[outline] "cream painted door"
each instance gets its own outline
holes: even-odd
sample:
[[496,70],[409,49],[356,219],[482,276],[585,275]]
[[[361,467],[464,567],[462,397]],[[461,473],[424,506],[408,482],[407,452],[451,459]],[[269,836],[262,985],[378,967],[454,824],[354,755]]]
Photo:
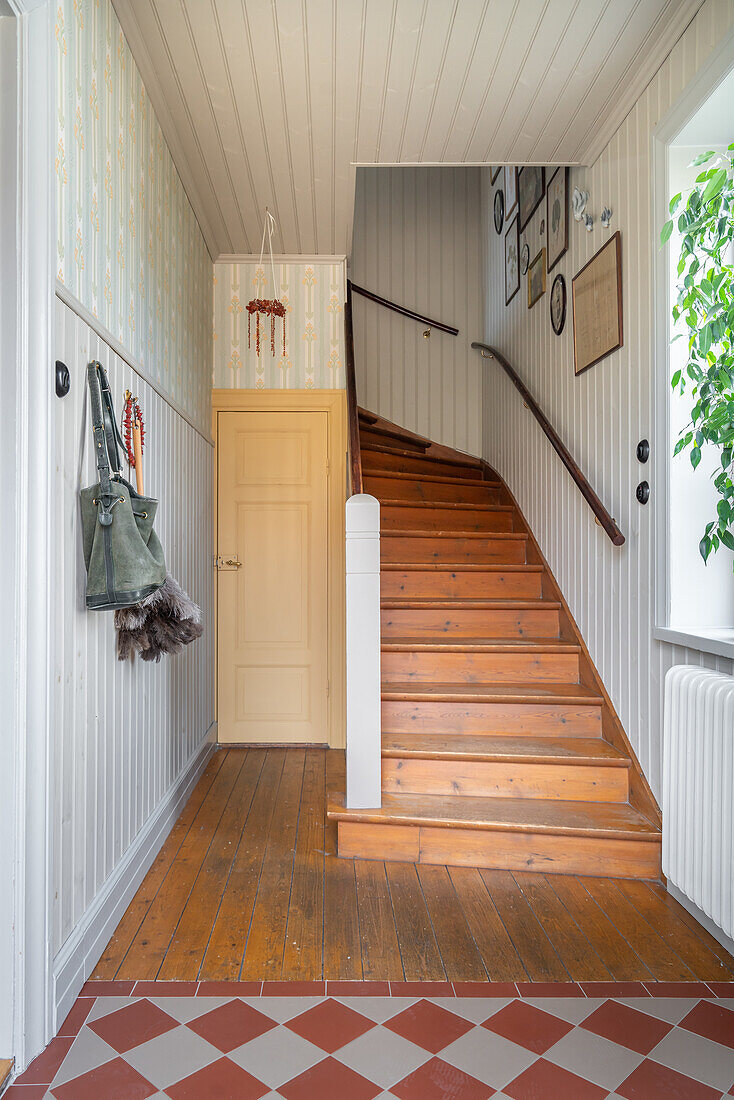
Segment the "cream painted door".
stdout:
[[328,493],[327,416],[325,412],[224,412],[218,413],[218,558],[218,707],[219,741],[227,743],[323,743],[327,741],[328,570],[327,510]]

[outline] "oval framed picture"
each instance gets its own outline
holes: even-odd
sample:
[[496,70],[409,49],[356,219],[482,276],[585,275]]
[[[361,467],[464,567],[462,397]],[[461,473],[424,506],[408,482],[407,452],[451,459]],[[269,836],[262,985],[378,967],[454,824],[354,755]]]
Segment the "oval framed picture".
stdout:
[[497,234],[500,234],[503,226],[504,218],[504,192],[499,188],[495,193],[494,200],[494,223]]
[[560,335],[564,329],[566,317],[567,298],[566,285],[563,275],[557,274],[553,281],[551,290],[549,307],[552,327],[555,334]]
[[520,267],[521,275],[525,275],[527,272],[529,264],[529,248],[527,240],[522,247],[520,255]]

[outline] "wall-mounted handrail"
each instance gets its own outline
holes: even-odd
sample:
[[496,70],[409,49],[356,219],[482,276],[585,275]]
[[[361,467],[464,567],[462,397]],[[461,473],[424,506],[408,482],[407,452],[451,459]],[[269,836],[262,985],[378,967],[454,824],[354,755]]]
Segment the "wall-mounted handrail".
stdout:
[[460,332],[457,328],[429,318],[389,300],[353,283],[347,283],[354,292],[376,303],[402,315],[427,325],[431,328],[456,336]]
[[480,342],[472,342],[471,347],[480,351],[483,358],[494,359],[503,369],[521,395],[526,406],[533,414],[585,499],[594,513],[598,524],[604,529],[614,545],[621,546],[625,541],[625,537],[560,438],[518,375],[502,354],[492,347]]
[[351,485],[352,494],[362,494],[362,476],[358,410],[356,387],[352,308],[352,283],[347,280],[347,299],[345,305],[346,370],[346,382]]

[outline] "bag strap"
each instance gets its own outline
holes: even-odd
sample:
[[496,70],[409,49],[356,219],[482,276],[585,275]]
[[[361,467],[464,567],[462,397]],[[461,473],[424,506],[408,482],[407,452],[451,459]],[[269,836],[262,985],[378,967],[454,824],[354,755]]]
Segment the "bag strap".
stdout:
[[96,464],[100,485],[101,498],[112,497],[111,482],[112,477],[121,473],[118,439],[122,441],[114,416],[114,411],[109,383],[105,369],[99,361],[91,361],[87,367],[87,379],[90,396],[92,430]]

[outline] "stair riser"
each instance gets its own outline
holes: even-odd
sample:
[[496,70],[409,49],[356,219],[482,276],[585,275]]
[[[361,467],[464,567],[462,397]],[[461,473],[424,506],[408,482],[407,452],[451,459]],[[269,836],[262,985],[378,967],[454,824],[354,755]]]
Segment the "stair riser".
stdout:
[[[382,570],[380,580],[382,598],[397,596],[411,598],[513,599],[540,598],[542,593],[542,577],[540,573],[463,571],[423,570]],[[382,539],[382,552],[385,553],[385,540]]]
[[452,501],[465,503],[488,504],[500,504],[500,493],[498,489],[485,486],[481,483],[457,485],[451,485],[439,482],[406,481],[401,479],[383,478],[367,476],[364,480],[364,491],[375,496],[379,499],[398,499],[412,501]]
[[661,876],[660,842],[555,835],[529,832],[414,826],[400,826],[341,821],[338,825],[338,852],[342,857],[403,861],[442,865],[483,867],[497,869],[654,880]]
[[511,511],[499,512],[446,508],[439,505],[428,508],[417,508],[388,505],[383,504],[380,509],[381,532],[388,532],[392,530],[451,531],[485,531],[508,532],[513,531],[513,515]]
[[364,450],[362,454],[363,473],[384,469],[402,472],[414,472],[444,476],[459,477],[481,481],[483,477],[481,468],[474,466],[466,466],[456,465],[452,463],[430,460],[422,456],[404,456],[369,450]]
[[417,443],[409,439],[401,437],[390,435],[365,427],[360,427],[360,445],[367,443],[379,446],[386,446],[408,451],[414,451],[422,455],[426,449],[426,445]]
[[619,767],[525,763],[521,761],[503,762],[410,759],[391,758],[382,760],[382,788],[384,792],[444,795],[494,796],[625,803],[628,797],[628,769]]
[[411,609],[386,609],[381,612],[381,630],[383,639],[398,637],[417,637],[440,640],[479,637],[504,638],[553,638],[559,635],[559,614],[557,610],[499,610],[483,609],[449,610]]
[[383,700],[381,709],[383,730],[395,733],[434,733],[441,735],[452,733],[465,733],[515,736],[520,735],[558,737],[601,737],[601,710],[600,706],[538,705],[519,703],[475,703],[403,700]]
[[578,683],[579,660],[577,653],[509,653],[382,651],[382,683],[460,684],[511,683]]
[[[381,563],[450,564],[454,565],[471,564],[496,565],[510,565],[525,564],[526,552],[526,540],[518,538],[508,539],[479,538],[467,539],[459,537],[440,538],[402,537],[387,533],[382,535],[380,542]],[[534,574],[534,585],[540,595],[540,574]],[[437,571],[436,576],[453,576],[448,568],[444,574]],[[474,576],[482,577],[478,570]]]

